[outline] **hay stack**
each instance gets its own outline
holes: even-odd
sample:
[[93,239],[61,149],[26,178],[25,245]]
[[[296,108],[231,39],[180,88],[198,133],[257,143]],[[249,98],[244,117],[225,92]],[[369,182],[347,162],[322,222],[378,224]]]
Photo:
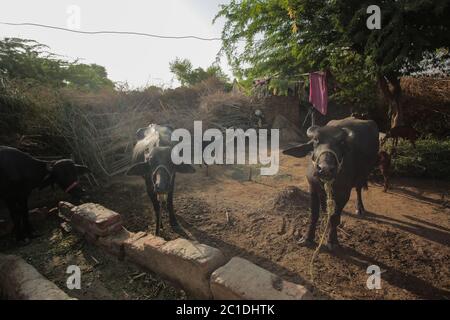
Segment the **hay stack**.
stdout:
[[202,97],[200,104],[199,116],[203,123],[204,128],[217,128],[223,131],[228,128],[240,128],[246,130],[249,128],[254,128],[256,120],[254,111],[261,108],[261,104],[254,101],[249,97],[237,92],[226,93],[222,92],[216,92],[216,93]]
[[417,78],[413,77],[403,77],[401,80],[401,84],[403,92],[405,96],[413,97],[419,99],[423,103],[425,103],[431,106],[438,105],[443,105],[448,106],[450,103],[450,77],[442,78],[421,77]]

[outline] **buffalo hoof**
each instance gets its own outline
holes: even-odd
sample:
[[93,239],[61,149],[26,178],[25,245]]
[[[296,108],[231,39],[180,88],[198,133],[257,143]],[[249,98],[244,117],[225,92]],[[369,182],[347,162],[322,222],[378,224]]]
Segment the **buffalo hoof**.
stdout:
[[299,239],[297,243],[302,246],[312,248],[310,247],[315,247],[316,245],[315,241],[307,238],[305,237],[303,237]]
[[176,229],[179,228],[180,225],[179,224],[177,221],[173,221],[169,223],[171,224],[170,225],[172,229]]
[[327,249],[331,252],[335,251],[340,248],[340,247],[339,243],[327,243]]
[[355,211],[356,215],[361,216],[365,215],[365,210],[363,209],[358,209]]

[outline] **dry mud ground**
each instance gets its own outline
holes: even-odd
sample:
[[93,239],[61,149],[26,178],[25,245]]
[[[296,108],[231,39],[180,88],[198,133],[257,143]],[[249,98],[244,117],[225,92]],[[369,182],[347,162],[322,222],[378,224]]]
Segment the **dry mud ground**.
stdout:
[[[164,215],[162,236],[167,239],[186,237],[220,248],[228,257],[241,256],[289,280],[307,285],[320,298],[347,299],[450,299],[450,209],[445,201],[450,185],[446,183],[411,179],[393,179],[393,189],[384,194],[379,183],[372,182],[363,196],[367,213],[364,217],[355,216],[354,193],[346,207],[338,233],[342,248],[333,253],[322,250],[316,259],[313,270],[315,278],[312,286],[310,275],[310,263],[314,250],[299,246],[296,242],[306,227],[309,216],[307,186],[304,176],[308,159],[296,159],[282,156],[279,174],[271,177],[260,177],[258,168],[253,167],[253,181],[248,181],[249,166],[211,166],[209,178],[205,176],[205,168],[198,168],[194,175],[177,175],[175,210],[182,229],[172,231]],[[10,252],[24,254],[35,266],[36,256],[43,256],[36,267],[45,275],[61,286],[61,281],[66,278],[63,268],[72,259],[85,260],[87,270],[93,270],[93,283],[106,288],[107,294],[116,298],[185,298],[184,294],[148,274],[131,282],[141,272],[132,266],[120,263],[70,235],[63,235],[55,221],[55,226],[45,228],[42,247],[34,243],[26,249],[6,249]],[[142,178],[119,177],[106,186],[91,189],[92,200],[123,214],[127,230],[135,231],[154,231],[153,209],[144,189]],[[365,270],[371,265],[378,265],[382,271],[381,290],[368,290],[366,286],[368,275]],[[74,242],[80,249],[64,253],[65,242]],[[295,197],[290,197],[287,191],[291,185],[300,188]],[[102,298],[101,294],[94,290],[81,298]],[[60,248],[53,251],[48,241]],[[102,262],[97,267],[91,256]],[[105,278],[97,282],[94,275]],[[118,283],[111,286],[108,281],[113,281]],[[6,250],[3,243],[0,251]]]
[[[76,235],[65,231],[60,227],[61,221],[55,212],[46,219],[33,219],[33,225],[40,235],[27,246],[17,246],[11,234],[5,234],[11,227],[7,211],[0,205],[0,253],[18,255],[22,257],[42,274],[73,298],[88,300],[114,300],[119,299],[124,300],[171,299],[186,299],[185,293],[162,280],[156,275],[144,271],[132,264],[123,262],[88,243]],[[64,199],[68,200],[65,195],[60,192],[53,194],[47,191],[34,193],[30,202],[31,206],[40,207],[46,206],[50,208],[57,205],[58,200]],[[75,265],[81,268],[81,290],[69,290],[66,284],[67,278],[71,275],[66,273],[69,265]]]
[[[354,191],[344,213],[339,233],[342,249],[332,254],[322,250],[314,263],[314,292],[322,298],[349,299],[450,299],[450,209],[443,205],[442,197],[450,188],[450,184],[419,180],[403,179],[393,179],[393,189],[384,194],[379,183],[371,183],[369,189],[363,194],[367,215],[361,218],[355,215],[355,196]],[[314,249],[301,247],[295,242],[306,227],[309,214],[307,188],[305,173],[308,159],[297,159],[282,156],[279,174],[272,177],[258,177],[259,169],[253,167],[253,181],[248,181],[249,166],[210,166],[208,178],[204,168],[197,168],[195,175],[177,175],[175,199],[175,210],[182,229],[174,233],[170,228],[167,216],[163,220],[164,228],[162,232],[163,238],[170,239],[182,236],[220,248],[227,256],[241,256],[292,281],[310,285],[309,266]],[[122,178],[92,195],[95,200],[108,206],[124,215],[127,228],[133,231],[154,230],[153,210],[140,178]],[[382,290],[368,290],[366,284],[368,276],[366,271],[369,265],[378,265],[382,271]],[[296,198],[277,201],[289,186],[296,186],[300,188]]]

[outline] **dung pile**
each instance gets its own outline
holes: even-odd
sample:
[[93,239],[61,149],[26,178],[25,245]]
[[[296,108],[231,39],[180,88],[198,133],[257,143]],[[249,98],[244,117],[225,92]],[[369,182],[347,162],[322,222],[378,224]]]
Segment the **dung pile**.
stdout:
[[275,210],[283,212],[283,211],[287,212],[294,211],[301,211],[307,213],[309,206],[309,195],[305,192],[294,186],[290,186],[278,193],[273,202],[273,206]]

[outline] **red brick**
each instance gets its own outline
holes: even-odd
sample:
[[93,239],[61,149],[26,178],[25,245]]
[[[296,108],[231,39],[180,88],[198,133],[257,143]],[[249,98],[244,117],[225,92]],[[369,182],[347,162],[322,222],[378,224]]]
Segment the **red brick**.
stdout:
[[100,237],[105,237],[120,232],[122,229],[122,218],[119,214],[100,205],[91,203],[83,204],[79,206],[73,206],[68,203],[61,202],[59,206],[61,214],[66,220],[68,220],[74,229],[87,237],[88,240],[95,241]]

